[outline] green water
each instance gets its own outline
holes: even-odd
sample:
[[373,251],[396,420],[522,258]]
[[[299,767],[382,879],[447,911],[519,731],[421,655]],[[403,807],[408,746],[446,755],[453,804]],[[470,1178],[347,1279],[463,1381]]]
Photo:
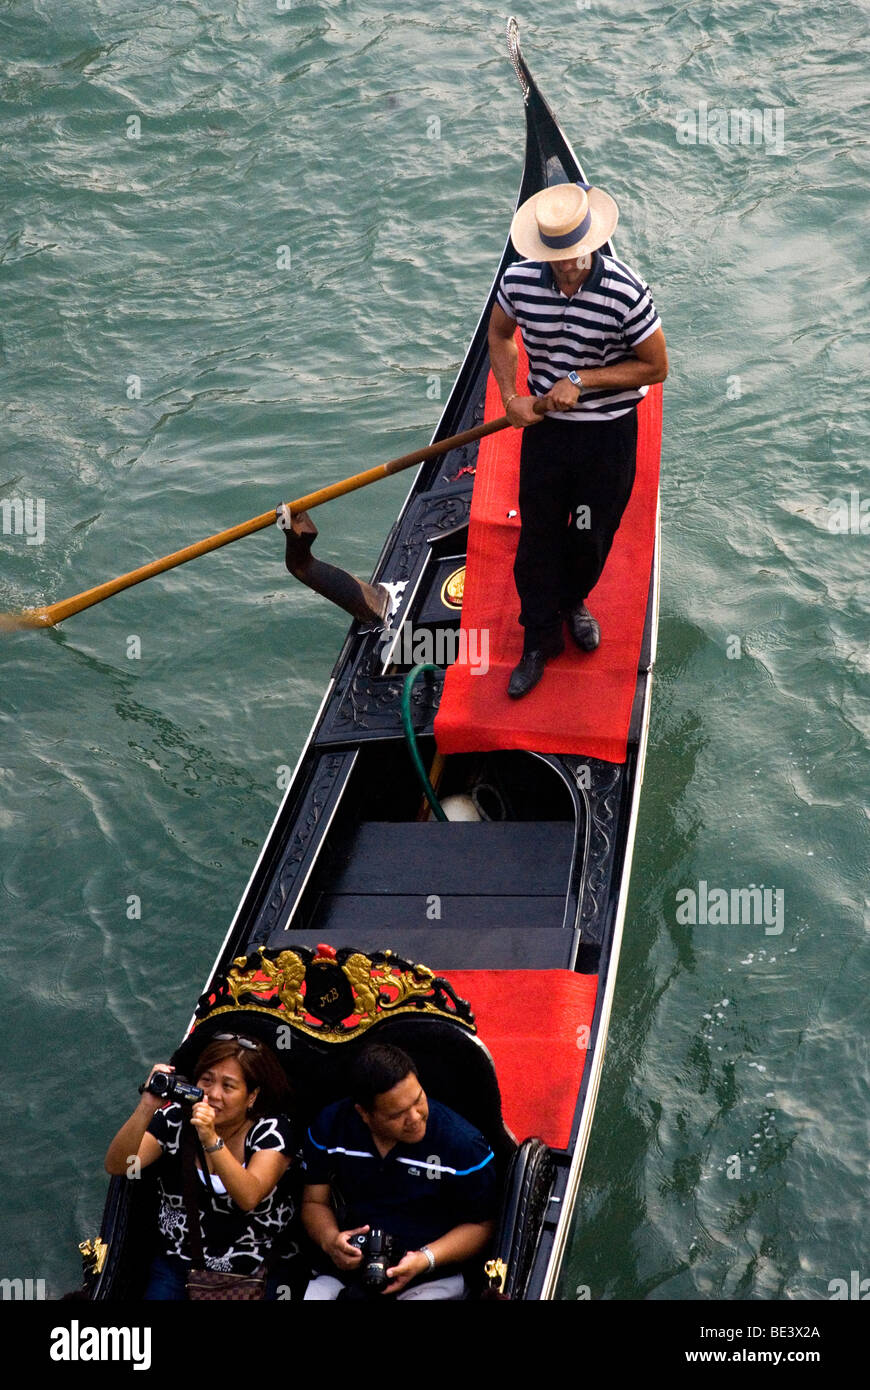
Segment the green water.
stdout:
[[[662,481],[663,591],[651,741],[626,933],[598,1112],[561,1291],[565,1299],[828,1299],[831,1280],[867,1275],[867,557],[859,507],[870,496],[861,426],[867,288],[860,219],[866,176],[866,10],[857,4],[573,4],[558,0],[521,24],[527,59],[591,176],[620,202],[617,251],[651,282],[670,346]],[[5,522],[0,538],[2,608],[55,601],[322,484],[428,442],[474,328],[503,246],[522,167],[520,92],[504,52],[502,17],[477,0],[462,7],[326,4],[14,4],[0,4],[2,182],[0,499],[30,499],[36,544]],[[167,1055],[184,1029],[280,799],[280,769],[296,762],[345,631],[343,617],[286,579],[278,534],[268,531],[108,602],[50,632],[13,634],[0,643],[0,924],[4,993],[0,1276],[44,1278],[53,1296],[78,1282],[77,1241],[96,1233],[105,1189],[101,1158],[149,1062]],[[321,556],[368,575],[409,483],[397,478],[332,506],[318,517]],[[677,894],[699,886],[781,890],[781,927],[680,923]],[[678,143],[678,120],[704,110],[758,110],[760,144]],[[840,534],[835,500],[852,495],[858,523]]]

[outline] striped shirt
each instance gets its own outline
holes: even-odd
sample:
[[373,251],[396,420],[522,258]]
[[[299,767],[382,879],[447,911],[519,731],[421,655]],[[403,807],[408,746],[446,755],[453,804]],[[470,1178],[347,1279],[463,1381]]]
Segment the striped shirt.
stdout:
[[[519,324],[529,361],[528,389],[533,396],[544,396],[558,380],[564,379],[571,370],[605,367],[633,358],[632,349],[662,326],[649,290],[644,280],[618,259],[595,251],[590,274],[570,299],[556,287],[550,264],[523,260],[506,268],[496,298],[504,313]],[[577,422],[613,419],[628,412],[647,393],[648,385],[635,388],[584,389],[577,405],[569,411],[551,412],[547,418]]]

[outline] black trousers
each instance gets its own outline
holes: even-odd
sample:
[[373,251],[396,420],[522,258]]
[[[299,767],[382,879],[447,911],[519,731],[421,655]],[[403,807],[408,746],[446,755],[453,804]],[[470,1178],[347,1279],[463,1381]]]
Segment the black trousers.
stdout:
[[525,628],[524,651],[556,644],[560,641],[563,615],[584,601],[600,577],[633,487],[636,466],[637,416],[636,407],[614,420],[585,423],[545,419],[523,431],[519,492],[521,531],[513,574],[521,604],[520,622]]

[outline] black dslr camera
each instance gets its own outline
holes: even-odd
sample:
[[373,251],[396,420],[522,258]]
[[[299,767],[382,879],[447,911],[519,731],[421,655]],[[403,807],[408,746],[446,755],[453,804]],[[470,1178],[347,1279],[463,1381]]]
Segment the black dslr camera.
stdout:
[[171,1101],[186,1103],[191,1105],[203,1099],[204,1093],[203,1089],[192,1084],[185,1078],[175,1073],[157,1071],[151,1076],[150,1080],[139,1087],[140,1094],[146,1091],[158,1097]]
[[379,1228],[373,1228],[368,1232],[351,1236],[348,1243],[360,1249],[363,1255],[363,1260],[356,1272],[363,1291],[363,1296],[378,1296],[388,1284],[386,1271],[399,1263],[405,1252],[395,1238]]

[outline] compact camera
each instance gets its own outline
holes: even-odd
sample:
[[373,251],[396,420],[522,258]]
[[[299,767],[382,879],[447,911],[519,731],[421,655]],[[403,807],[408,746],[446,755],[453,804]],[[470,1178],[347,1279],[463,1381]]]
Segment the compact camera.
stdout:
[[204,1089],[190,1083],[187,1079],[175,1073],[157,1071],[151,1076],[150,1080],[139,1087],[140,1094],[146,1091],[165,1100],[186,1103],[192,1105],[204,1098]]

